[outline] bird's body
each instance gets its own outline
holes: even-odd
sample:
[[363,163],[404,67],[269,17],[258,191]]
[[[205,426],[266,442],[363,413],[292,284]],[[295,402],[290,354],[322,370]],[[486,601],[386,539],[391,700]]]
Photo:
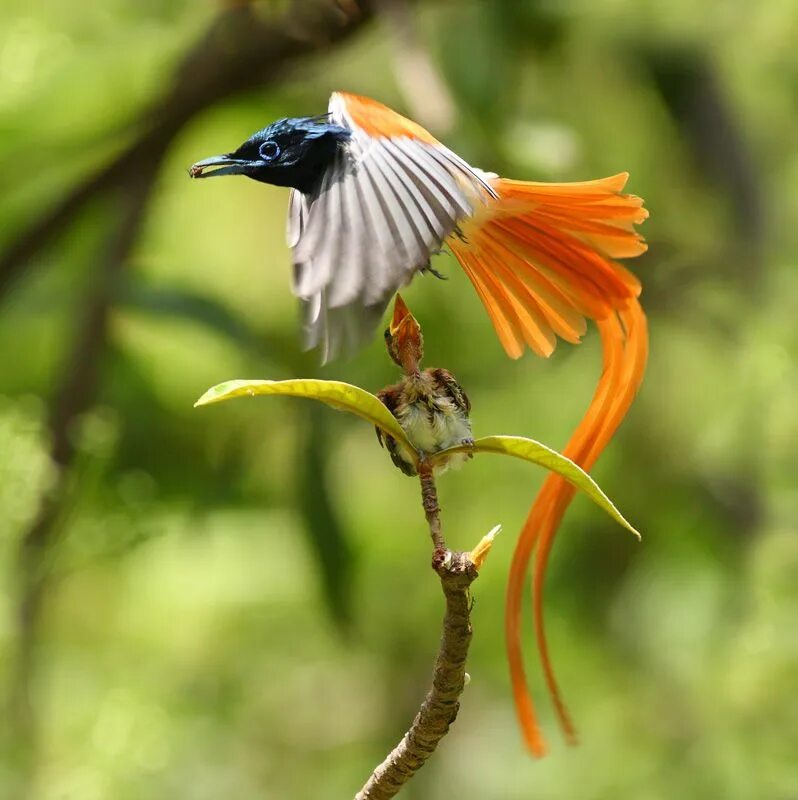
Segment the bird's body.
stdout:
[[[377,395],[396,418],[414,447],[423,454],[432,454],[448,448],[468,443],[472,440],[472,431],[469,416],[470,406],[465,394],[449,371],[439,368],[424,369],[415,376],[406,376],[402,381],[381,391]],[[407,475],[417,474],[411,455],[399,444],[385,434],[378,434],[389,440],[386,444],[396,465]],[[451,456],[446,463],[436,466],[436,474],[451,466],[457,467],[471,456],[467,453],[459,453]]]
[[[419,324],[409,311],[401,297],[397,293],[391,325],[384,331],[388,354],[405,373],[399,382],[378,392],[377,396],[398,421],[416,451],[422,455],[430,455],[455,446],[472,443],[473,439],[470,418],[470,402],[464,390],[449,371],[441,368],[420,369],[420,362],[423,357],[423,338]],[[414,456],[400,443],[377,427],[377,439],[387,448],[395,465],[408,476],[417,475]],[[458,466],[472,456],[462,451],[435,465],[435,473],[439,474],[451,466]]]
[[[287,236],[293,255],[293,290],[302,305],[306,344],[320,347],[324,360],[359,346],[372,335],[392,295],[429,267],[431,256],[448,246],[474,287],[508,356],[518,359],[527,347],[544,357],[553,353],[558,337],[578,344],[589,319],[595,320],[602,339],[604,368],[593,400],[564,453],[585,469],[590,469],[624,417],[641,382],[647,355],[647,322],[638,301],[640,281],[615,260],[640,255],[647,247],[633,227],[648,216],[639,197],[623,193],[626,173],[588,182],[551,184],[509,180],[473,167],[417,124],[369,98],[336,91],[330,99],[327,116],[280,120],[255,134],[232,153],[198,162],[190,169],[191,176],[242,174],[262,182],[291,187]],[[536,500],[518,541],[510,574],[506,623],[508,650],[517,709],[528,746],[539,755],[545,750],[527,688],[520,645],[520,610],[527,570],[536,546],[533,593],[536,630],[546,678],[563,727],[573,735],[548,658],[542,619],[543,578],[554,533],[574,491],[561,477],[550,476]],[[439,444],[455,436],[458,420],[447,409],[438,409],[428,426],[424,416],[424,382],[413,386],[419,400],[402,406],[403,419],[419,442]]]

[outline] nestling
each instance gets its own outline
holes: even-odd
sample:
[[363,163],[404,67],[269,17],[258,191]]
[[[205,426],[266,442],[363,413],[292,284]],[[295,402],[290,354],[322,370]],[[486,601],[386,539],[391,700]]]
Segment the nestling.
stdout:
[[[421,454],[431,454],[448,448],[473,442],[470,418],[470,402],[465,392],[450,372],[441,368],[420,369],[420,362],[423,357],[423,339],[420,326],[398,293],[391,323],[385,334],[386,346],[393,361],[402,368],[404,375],[399,382],[378,392],[377,396],[396,418],[412,444]],[[406,475],[413,476],[418,472],[410,452],[392,437],[377,428],[377,438],[387,448],[395,465]],[[436,475],[451,466],[459,466],[472,455],[466,452],[452,455],[443,463],[435,466]]]

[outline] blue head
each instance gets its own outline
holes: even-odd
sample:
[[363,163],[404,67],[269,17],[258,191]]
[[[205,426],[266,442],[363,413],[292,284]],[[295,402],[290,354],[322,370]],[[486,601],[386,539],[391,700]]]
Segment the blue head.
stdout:
[[189,171],[191,177],[198,178],[236,174],[244,175],[255,180],[274,185],[293,187],[304,193],[310,193],[317,185],[324,171],[332,162],[339,148],[350,139],[351,131],[328,122],[328,115],[312,117],[282,119],[255,133],[233,152],[205,159],[194,164]]

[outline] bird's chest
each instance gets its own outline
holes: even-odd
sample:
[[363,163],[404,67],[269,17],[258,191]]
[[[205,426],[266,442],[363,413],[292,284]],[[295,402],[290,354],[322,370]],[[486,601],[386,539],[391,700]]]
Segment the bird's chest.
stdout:
[[430,453],[447,448],[456,437],[456,429],[460,427],[453,410],[441,406],[435,401],[427,402],[418,400],[399,409],[398,420],[413,445],[419,450]]
[[412,444],[420,451],[431,453],[460,444],[463,440],[471,438],[471,428],[468,419],[449,397],[436,394],[423,387],[415,391],[409,391],[405,400],[397,410],[397,418]]

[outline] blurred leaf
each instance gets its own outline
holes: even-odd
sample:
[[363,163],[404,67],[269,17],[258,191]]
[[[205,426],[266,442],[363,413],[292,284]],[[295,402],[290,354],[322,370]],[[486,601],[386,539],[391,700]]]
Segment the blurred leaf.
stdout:
[[302,456],[298,466],[297,487],[297,508],[303,519],[308,538],[319,565],[327,606],[335,622],[346,631],[351,621],[352,603],[352,575],[354,563],[353,550],[339,518],[333,494],[330,490],[327,478],[329,455],[334,450],[327,443],[329,426],[322,423],[319,406],[311,405],[306,407],[307,424],[300,426],[306,431]]
[[264,346],[261,337],[232,311],[219,301],[184,289],[146,286],[136,279],[129,279],[125,283],[120,294],[120,302],[125,306],[150,313],[188,320],[207,327],[245,349],[259,351]]
[[211,388],[195,403],[195,407],[214,403],[237,397],[279,395],[301,397],[321,401],[334,408],[355,414],[376,426],[400,442],[412,452],[415,450],[397,421],[376,396],[356,386],[339,381],[310,379],[293,379],[281,381],[259,380],[235,380],[222,383]]
[[640,539],[640,534],[621,514],[616,507],[591,477],[576,464],[565,456],[539,442],[525,437],[507,436],[490,436],[478,439],[471,445],[449,448],[434,454],[431,458],[434,463],[445,458],[451,454],[461,452],[483,452],[510,455],[539,465],[558,474],[573,485],[587,494],[593,501],[616,521]]

